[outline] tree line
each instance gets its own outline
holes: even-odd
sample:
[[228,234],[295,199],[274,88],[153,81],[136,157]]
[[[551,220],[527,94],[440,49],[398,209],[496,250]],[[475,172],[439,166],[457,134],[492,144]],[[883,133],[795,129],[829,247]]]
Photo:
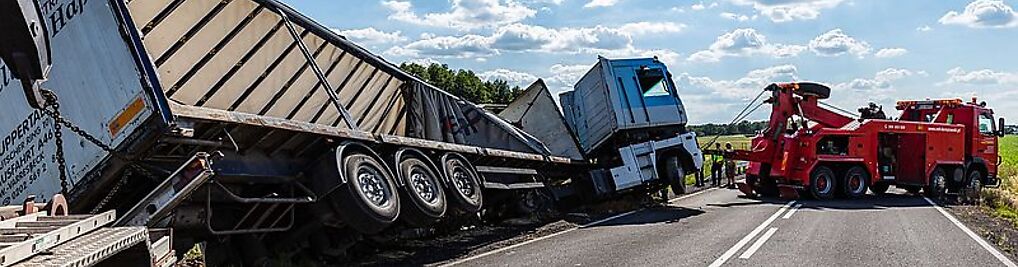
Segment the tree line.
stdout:
[[696,132],[698,136],[732,135],[739,134],[747,135],[754,134],[766,128],[768,123],[765,121],[759,121],[753,122],[747,121],[743,121],[735,124],[716,124],[712,123],[700,125],[695,125],[686,127],[691,131]]
[[409,73],[416,76],[433,85],[452,94],[474,103],[479,104],[509,104],[518,96],[523,92],[519,86],[510,86],[505,80],[497,80],[489,81],[483,80],[475,74],[472,70],[462,69],[451,69],[445,64],[441,64],[433,63],[427,66],[415,63],[403,63],[399,67]]

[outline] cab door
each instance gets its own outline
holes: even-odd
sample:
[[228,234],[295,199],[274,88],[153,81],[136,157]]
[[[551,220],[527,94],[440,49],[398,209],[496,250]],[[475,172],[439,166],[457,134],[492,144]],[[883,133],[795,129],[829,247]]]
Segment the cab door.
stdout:
[[991,176],[997,173],[997,165],[999,164],[998,149],[998,142],[996,132],[996,127],[992,113],[988,110],[978,111],[977,120],[978,133],[975,138],[974,151],[973,156],[980,157],[986,162],[988,173],[982,174],[984,175]]

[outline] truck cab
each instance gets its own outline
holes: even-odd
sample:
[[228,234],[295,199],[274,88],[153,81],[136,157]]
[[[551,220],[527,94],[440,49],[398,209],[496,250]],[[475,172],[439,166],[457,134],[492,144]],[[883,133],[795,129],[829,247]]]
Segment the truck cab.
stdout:
[[948,99],[913,101],[898,101],[897,107],[902,113],[900,120],[907,121],[928,122],[965,125],[965,166],[967,176],[979,176],[983,184],[988,185],[998,184],[998,165],[1002,163],[999,155],[998,138],[1004,135],[1004,119],[994,120],[994,111],[987,107],[985,102],[979,102],[977,98],[973,98],[971,102],[965,102],[960,99]]

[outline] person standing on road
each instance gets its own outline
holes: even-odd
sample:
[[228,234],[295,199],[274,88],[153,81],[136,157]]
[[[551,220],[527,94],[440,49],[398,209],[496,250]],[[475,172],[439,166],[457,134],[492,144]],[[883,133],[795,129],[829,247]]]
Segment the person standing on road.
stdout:
[[731,188],[735,188],[736,165],[734,160],[731,158],[735,151],[734,150],[732,144],[729,142],[725,144],[725,151],[726,158],[725,156],[724,163],[725,175],[727,179],[727,183],[726,187]]
[[722,150],[721,144],[716,142],[715,146],[718,153],[713,153],[711,161],[712,161],[711,167],[711,171],[712,187],[719,187],[721,180],[723,164],[722,163],[722,159],[720,155],[718,155]]

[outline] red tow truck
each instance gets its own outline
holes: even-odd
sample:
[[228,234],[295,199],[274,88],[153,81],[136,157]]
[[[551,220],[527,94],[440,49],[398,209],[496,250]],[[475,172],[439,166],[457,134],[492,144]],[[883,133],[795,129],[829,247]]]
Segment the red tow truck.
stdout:
[[995,124],[992,110],[973,98],[971,102],[955,99],[899,101],[895,107],[903,113],[898,119],[887,119],[876,105],[860,109],[860,118],[851,118],[843,111],[819,101],[830,97],[831,88],[815,83],[770,84],[765,90],[771,96],[764,101],[772,107],[768,128],[755,137],[749,150],[736,150],[723,153],[733,158],[750,162],[746,183],[739,184],[740,191],[748,195],[779,196],[785,198],[797,198],[801,190],[818,199],[830,199],[836,196],[855,198],[864,195],[867,189],[882,195],[892,184],[913,194],[922,190],[927,196],[936,197],[949,193],[972,197],[984,186],[998,186],[997,167],[1001,161],[998,155],[997,140],[1005,132],[998,127],[1005,124],[1002,118]]

